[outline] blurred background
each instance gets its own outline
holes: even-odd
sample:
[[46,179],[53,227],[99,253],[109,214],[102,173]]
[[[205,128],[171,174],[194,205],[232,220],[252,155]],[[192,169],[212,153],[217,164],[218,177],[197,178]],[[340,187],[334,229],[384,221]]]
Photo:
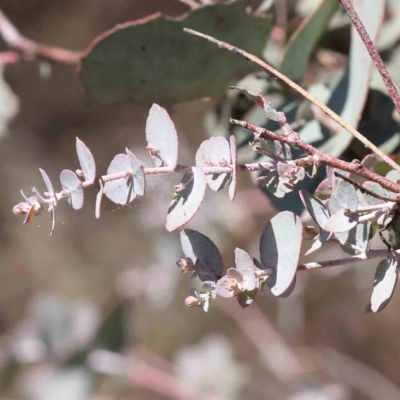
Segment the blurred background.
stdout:
[[[20,189],[28,193],[33,185],[45,191],[38,169],[43,168],[59,189],[59,174],[64,168],[77,169],[75,137],[80,137],[93,152],[99,172],[104,174],[112,158],[127,147],[143,158],[145,151],[145,124],[148,108],[127,104],[107,106],[97,104],[86,95],[73,66],[35,59],[5,66],[0,92],[0,166],[2,173],[0,219],[0,398],[38,400],[219,399],[279,399],[301,400],[400,399],[400,346],[396,343],[400,325],[400,297],[396,292],[389,306],[379,315],[365,312],[370,297],[376,262],[298,274],[295,292],[288,299],[277,299],[269,294],[260,295],[252,305],[244,310],[233,300],[218,299],[212,303],[208,313],[184,305],[190,287],[197,284],[181,273],[175,263],[182,255],[178,234],[165,231],[165,217],[178,177],[149,177],[146,196],[124,208],[103,199],[101,220],[94,218],[95,190],[86,190],[83,210],[73,211],[65,201],[58,205],[56,231],[50,238],[50,219],[47,213],[25,226],[10,210],[21,200]],[[305,72],[298,80],[341,113],[347,98],[361,106],[351,114],[361,131],[389,154],[399,152],[399,117],[393,114],[393,106],[374,71],[366,81],[370,88],[361,97],[362,88],[352,88],[350,72],[366,69],[365,64],[351,65],[351,28],[346,15],[337,9],[314,40]],[[135,20],[157,12],[176,17],[188,11],[190,7],[177,0],[30,0],[0,0],[0,8],[24,36],[36,41],[73,50],[84,50],[96,36],[120,23]],[[229,202],[227,191],[208,192],[201,210],[188,226],[209,236],[219,247],[226,266],[232,265],[234,247],[241,247],[257,258],[261,230],[278,209],[291,209],[303,213],[296,193],[282,200],[272,199],[254,184],[254,177],[240,173],[236,201]],[[176,126],[180,142],[180,163],[192,165],[198,144],[211,135],[237,134],[240,160],[253,160],[246,147],[247,135],[226,125],[229,115],[239,115],[263,125],[267,123],[247,99],[230,93],[217,99],[201,99],[167,107]],[[343,145],[343,138],[332,145],[335,129],[297,96],[256,71],[242,85],[264,89],[275,106],[285,109],[292,122],[301,121],[302,135],[318,146],[331,145],[324,149],[349,160],[365,156],[366,149],[350,140]],[[274,0],[264,1],[248,1],[249,10],[265,13],[274,22],[263,56],[274,65],[280,66],[293,34],[298,35],[323,2],[317,1]],[[386,3],[379,47],[394,76],[400,75],[400,7],[395,0]],[[329,246],[306,260],[313,261],[344,256],[341,249]],[[323,170],[320,176],[305,183],[311,191],[323,177]],[[10,50],[2,41],[0,51]]]

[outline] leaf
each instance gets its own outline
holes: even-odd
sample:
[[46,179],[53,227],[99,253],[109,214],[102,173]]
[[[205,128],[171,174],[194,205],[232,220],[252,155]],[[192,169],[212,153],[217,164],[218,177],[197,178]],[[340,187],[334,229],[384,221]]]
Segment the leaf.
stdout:
[[148,148],[155,149],[149,153],[157,167],[167,166],[172,170],[176,168],[178,156],[178,138],[174,123],[165,109],[156,104],[153,104],[149,112],[146,124],[146,139],[148,143]]
[[80,66],[80,78],[89,95],[96,101],[102,104],[112,104],[130,101],[145,106],[157,102],[166,106],[203,97],[218,97],[224,94],[227,88],[254,70],[254,66],[246,60],[241,59],[229,52],[222,52],[216,47],[199,38],[195,38],[183,32],[183,28],[190,28],[218,38],[246,50],[255,55],[261,55],[268,39],[272,19],[254,18],[246,12],[247,5],[241,0],[226,5],[218,4],[202,7],[188,14],[175,19],[167,18],[158,13],[139,20],[122,24],[98,37],[88,48]]
[[64,190],[69,190],[70,194],[67,198],[67,200],[76,211],[82,208],[84,199],[84,193],[81,182],[77,176],[73,171],[69,170],[63,170],[60,175],[60,182]]
[[324,229],[327,221],[330,217],[329,212],[324,205],[321,200],[307,192],[306,190],[301,190],[299,193],[301,199],[305,207],[314,221],[315,221],[320,228]]
[[374,286],[369,306],[372,312],[379,312],[383,310],[390,300],[393,294],[397,281],[398,272],[399,266],[399,259],[393,258],[389,258],[381,261],[378,266],[375,275],[374,282]]
[[316,237],[314,242],[310,249],[305,253],[305,256],[309,255],[314,252],[321,248],[324,244],[328,242],[332,235],[332,232],[329,232],[322,230],[320,234]]
[[[196,153],[196,166],[199,167],[226,166],[231,164],[231,156],[229,142],[223,137],[211,137],[211,138],[202,142]],[[217,174],[213,175],[207,175],[206,180],[211,190],[216,191],[223,189],[228,182],[229,174]]]
[[119,154],[115,156],[107,170],[107,175],[122,173],[126,172],[129,176],[105,182],[104,189],[104,194],[112,201],[117,204],[125,205],[133,201],[137,196],[141,196],[144,194],[145,184],[145,178],[143,168],[140,163],[132,153],[127,150],[127,155],[123,154]]
[[94,157],[86,145],[78,138],[76,138],[76,148],[77,154],[81,168],[84,174],[85,180],[87,183],[93,184],[96,177],[96,169]]
[[201,281],[217,280],[223,275],[223,262],[220,253],[218,249],[211,239],[197,231],[189,229],[185,229],[180,233],[181,239],[181,246],[186,258],[189,258],[194,265],[199,261],[205,274],[201,274],[200,277]]
[[[362,186],[364,187],[371,192],[376,194],[380,196],[386,196],[388,195],[385,189],[382,188],[378,183],[369,181],[365,181]],[[381,203],[382,201],[371,195],[367,193],[364,194],[365,199],[369,205],[377,205]]]
[[[350,57],[348,71],[348,87],[346,101],[343,110],[340,115],[342,119],[351,125],[356,127],[361,117],[369,90],[369,84],[373,68],[373,62],[358,33],[354,27],[352,27]],[[353,5],[355,10],[363,23],[370,36],[372,41],[376,43],[382,24],[385,8],[385,2],[381,1],[367,2],[363,0],[355,0]],[[342,127],[331,139],[318,149],[321,151],[335,157],[340,156],[350,143],[353,136]]]
[[296,273],[299,258],[303,235],[303,229],[300,218],[293,213],[288,211],[283,211],[272,218],[266,226],[261,237],[260,244],[260,250],[261,262],[264,268],[274,268],[275,274],[267,278],[266,284],[275,296],[279,296],[285,293],[292,283]]
[[58,202],[57,201],[53,187],[53,186],[48,176],[45,171],[40,168],[39,169],[39,170],[45,183],[47,190],[47,191],[51,197],[55,199],[55,202]]
[[231,175],[231,178],[229,186],[229,197],[230,201],[233,201],[236,195],[237,177],[237,165],[238,167],[237,150],[236,139],[234,135],[231,135],[229,139],[230,148],[231,162],[233,167],[233,171]]
[[192,174],[186,174],[183,178],[181,184],[185,185],[185,189],[174,199],[169,208],[167,217],[166,228],[169,232],[173,232],[189,222],[195,215],[200,208],[204,199],[206,188],[206,177],[202,168],[198,167],[192,167]]
[[246,269],[253,269],[254,271],[255,266],[253,260],[253,259],[248,253],[243,250],[239,248],[236,248],[234,252],[235,266],[237,270],[241,272]]
[[331,0],[324,0],[314,12],[306,18],[293,34],[290,39],[287,48],[280,70],[282,73],[291,79],[297,81],[303,78],[307,68],[311,54],[315,46],[322,35],[326,30],[329,22],[338,8],[339,3]]
[[359,217],[358,213],[348,212],[347,213],[345,209],[341,209],[334,214],[333,214],[327,222],[325,226],[325,230],[329,232],[337,233],[346,232],[348,231],[357,225]]
[[[358,224],[353,228],[347,232],[347,237],[346,234],[340,234],[339,239],[358,247],[365,253],[368,250],[371,243],[372,229],[372,223],[369,221],[362,223]],[[355,255],[355,251],[348,247],[342,245],[342,249],[347,253],[351,255]]]
[[356,211],[358,206],[358,199],[356,190],[353,185],[346,181],[341,180],[335,189],[334,193],[338,202],[342,208],[348,209],[352,211]]

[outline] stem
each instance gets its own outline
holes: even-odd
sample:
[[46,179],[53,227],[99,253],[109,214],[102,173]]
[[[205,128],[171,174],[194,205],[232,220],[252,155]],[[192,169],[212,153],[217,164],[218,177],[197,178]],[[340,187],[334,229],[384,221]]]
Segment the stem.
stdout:
[[0,34],[5,42],[11,47],[20,51],[30,57],[43,57],[57,62],[74,65],[78,64],[83,54],[82,52],[77,52],[47,45],[39,43],[24,37],[20,33],[2,11],[0,9]]
[[400,115],[400,96],[394,85],[391,77],[385,65],[376,48],[364,26],[357,13],[351,4],[349,0],[338,0],[341,5],[344,9],[350,18],[353,25],[359,34],[378,71],[380,74],[392,100],[397,111]]
[[305,90],[281,73],[257,57],[241,49],[224,42],[218,40],[214,38],[191,29],[184,28],[184,31],[190,34],[200,37],[218,45],[219,47],[241,55],[247,59],[255,63],[274,75],[314,104],[338,123],[371,150],[385,161],[394,169],[400,172],[400,166],[397,164],[377,147],[353,127],[342,119],[342,118],[321,102]]
[[385,178],[368,169],[357,163],[350,163],[325,154],[304,141],[299,136],[295,131],[294,134],[287,136],[282,136],[268,130],[249,123],[248,122],[231,119],[230,121],[232,124],[241,126],[245,129],[254,132],[257,136],[268,139],[279,141],[298,148],[313,156],[316,163],[333,167],[349,172],[379,184],[386,189],[396,193],[400,193],[400,185]]

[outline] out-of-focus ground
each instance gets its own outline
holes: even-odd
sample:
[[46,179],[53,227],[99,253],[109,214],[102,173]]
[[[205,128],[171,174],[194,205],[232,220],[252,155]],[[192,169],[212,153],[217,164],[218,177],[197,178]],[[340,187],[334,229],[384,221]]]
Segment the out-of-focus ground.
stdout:
[[[157,399],[170,398],[162,388],[164,380],[174,387],[173,377],[193,389],[197,378],[200,393],[216,399],[391,399],[400,393],[400,382],[398,334],[400,330],[399,296],[396,292],[389,306],[380,314],[366,313],[376,262],[366,263],[356,267],[301,273],[293,296],[284,300],[265,295],[257,298],[254,308],[244,310],[220,300],[206,314],[199,309],[189,309],[183,304],[191,283],[188,276],[182,276],[175,264],[181,255],[178,233],[168,234],[164,228],[166,211],[173,193],[172,184],[177,178],[151,178],[146,196],[121,209],[104,198],[101,220],[94,218],[95,191],[86,190],[84,209],[75,212],[65,202],[57,207],[57,222],[55,234],[49,238],[50,222],[48,215],[43,215],[26,226],[10,211],[20,200],[20,188],[28,192],[33,185],[44,189],[38,169],[43,168],[57,186],[60,171],[65,168],[76,169],[75,136],[84,141],[95,155],[98,169],[105,172],[113,157],[128,147],[140,155],[145,146],[144,128],[148,110],[129,105],[100,107],[87,98],[72,67],[51,64],[51,75],[44,79],[41,74],[49,65],[34,60],[6,68],[6,80],[20,99],[20,112],[0,141],[0,165],[2,176],[0,191],[0,343],[3,349],[0,358],[2,399]],[[119,23],[137,19],[158,11],[178,16],[188,8],[173,0],[63,0],[0,0],[0,7],[24,35],[37,41],[77,50],[84,49],[97,35]],[[189,226],[210,236],[218,245],[227,264],[231,263],[234,247],[240,247],[257,256],[260,233],[274,211],[267,198],[252,186],[248,175],[240,174],[237,201],[230,203],[226,192],[208,193],[205,204]],[[203,114],[215,104],[211,101],[196,101],[169,108],[180,138],[180,162],[192,163],[196,148],[206,136],[203,124]],[[108,359],[106,354],[94,354],[87,362],[65,362],[96,328],[121,302],[126,306],[124,340],[120,339],[116,321],[110,335],[115,337],[115,354],[119,352],[124,358]],[[106,373],[93,378],[89,360],[96,366],[103,365]],[[140,367],[140,361],[168,375],[158,376]],[[37,339],[39,321],[47,326],[43,343]],[[146,389],[142,387],[148,376],[157,377]],[[10,362],[10,347],[18,362]],[[133,363],[128,375],[123,363]],[[191,398],[182,391],[182,399]]]

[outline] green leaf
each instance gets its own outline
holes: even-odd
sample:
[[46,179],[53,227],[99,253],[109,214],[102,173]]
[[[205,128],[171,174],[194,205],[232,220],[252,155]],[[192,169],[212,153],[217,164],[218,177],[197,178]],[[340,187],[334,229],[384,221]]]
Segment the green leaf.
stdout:
[[180,18],[172,19],[156,14],[140,20],[123,24],[103,34],[91,44],[81,62],[80,71],[80,78],[89,95],[96,101],[102,104],[112,104],[131,101],[137,104],[147,106],[155,102],[165,106],[202,97],[219,97],[231,86],[254,69],[252,64],[230,52],[224,52],[212,44],[183,32],[183,27],[195,29],[260,56],[268,39],[271,23],[270,19],[252,17],[247,13],[245,2],[241,0],[225,5],[219,4],[202,7]]
[[282,73],[291,79],[297,81],[303,77],[307,68],[311,54],[316,44],[327,28],[329,22],[338,8],[339,4],[337,1],[328,0],[324,0],[313,14],[309,15],[293,34],[289,41],[284,59],[280,69]]

